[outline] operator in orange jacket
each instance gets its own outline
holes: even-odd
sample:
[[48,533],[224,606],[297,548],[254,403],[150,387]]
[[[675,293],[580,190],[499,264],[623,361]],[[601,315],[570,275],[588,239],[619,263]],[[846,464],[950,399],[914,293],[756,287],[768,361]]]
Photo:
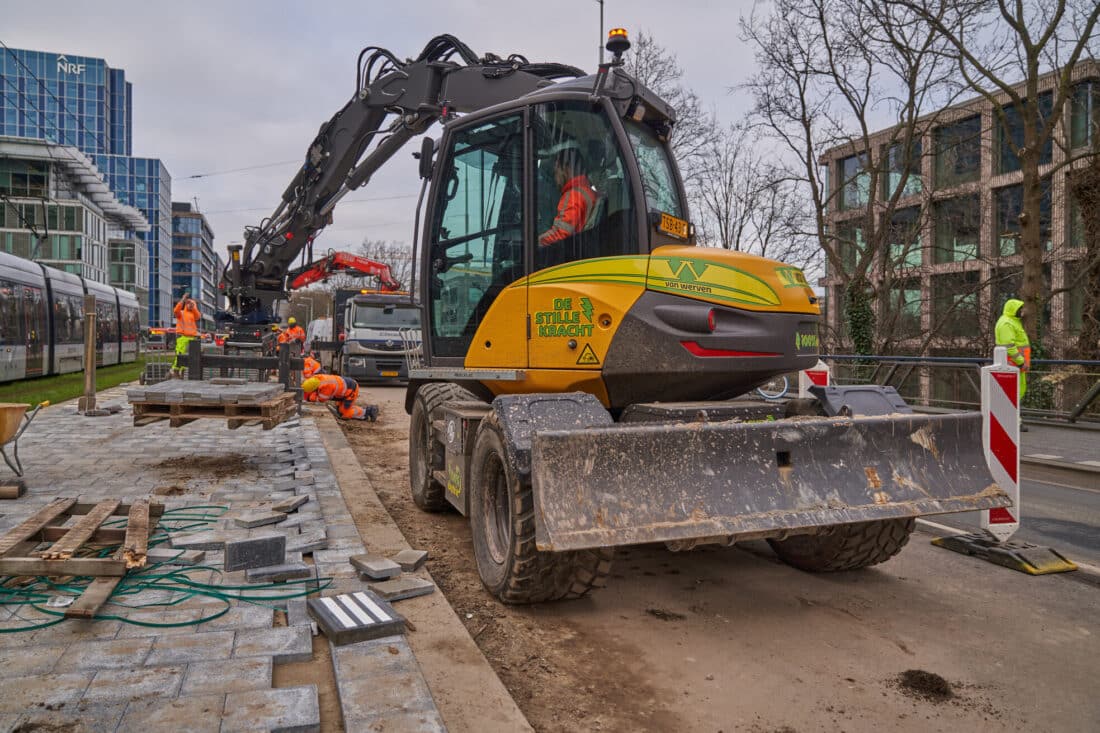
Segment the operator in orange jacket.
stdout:
[[550,246],[588,228],[596,209],[597,195],[588,178],[584,173],[579,150],[575,148],[567,148],[558,152],[554,162],[554,181],[562,189],[555,218],[550,228],[539,237],[539,246]]
[[303,381],[302,388],[305,397],[308,401],[321,402],[335,401],[338,414],[344,419],[355,420],[369,420],[373,422],[377,419],[378,411],[377,406],[371,405],[364,408],[355,404],[359,394],[359,386],[354,380],[334,375],[323,374],[311,377]]
[[294,317],[290,317],[287,322],[289,327],[281,331],[278,337],[278,343],[289,343],[293,341],[298,341],[304,347],[306,336],[305,332],[301,327],[297,325],[297,321]]
[[170,376],[175,377],[182,377],[183,370],[178,363],[179,356],[187,353],[189,343],[199,335],[198,325],[201,315],[196,303],[190,296],[190,291],[184,291],[182,298],[174,307],[173,311],[176,321],[176,327],[175,358],[171,369]]

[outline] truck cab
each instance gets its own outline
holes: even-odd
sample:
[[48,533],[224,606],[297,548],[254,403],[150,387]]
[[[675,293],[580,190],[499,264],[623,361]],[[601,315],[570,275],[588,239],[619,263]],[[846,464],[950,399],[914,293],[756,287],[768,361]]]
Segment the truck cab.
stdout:
[[342,353],[340,368],[342,375],[360,381],[373,381],[408,380],[406,355],[410,350],[417,351],[420,347],[420,316],[418,307],[411,302],[408,293],[388,293],[366,290],[348,293],[343,305],[337,297],[337,332],[343,336]]

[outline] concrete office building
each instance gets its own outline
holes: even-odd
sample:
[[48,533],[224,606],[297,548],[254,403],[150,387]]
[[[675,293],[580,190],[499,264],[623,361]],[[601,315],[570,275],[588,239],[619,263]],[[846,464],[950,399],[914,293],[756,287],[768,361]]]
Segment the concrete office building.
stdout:
[[[146,259],[144,268],[146,317],[150,324],[171,323],[171,178],[160,159],[133,157],[132,110],[132,86],[121,69],[113,69],[102,59],[62,53],[0,48],[0,136],[46,140],[51,143],[76,148],[90,158],[120,203],[139,209],[150,228],[138,234]],[[136,264],[125,260],[137,256],[137,248],[117,248],[119,272],[126,272],[123,281],[136,274]]]
[[[1022,261],[1018,248],[1023,174],[1006,138],[1022,139],[1022,122],[1010,105],[1006,110],[1008,129],[999,124],[991,103],[977,98],[941,112],[918,133],[910,156],[904,155],[893,129],[871,135],[871,165],[879,166],[879,191],[871,192],[866,153],[847,144],[827,151],[821,162],[828,168],[830,203],[826,218],[847,271],[855,265],[866,237],[867,203],[874,194],[879,212],[871,225],[887,228],[889,253],[880,253],[868,272],[872,282],[881,285],[888,276],[890,288],[877,299],[879,322],[892,324],[900,351],[918,348],[930,330],[939,331],[930,353],[940,355],[968,354],[973,347],[991,348],[992,328],[1005,300],[1019,292]],[[1054,296],[1043,316],[1046,347],[1059,356],[1080,328],[1083,284],[1073,286],[1076,264],[1084,257],[1082,216],[1066,184],[1085,160],[1068,161],[1095,147],[1100,129],[1100,65],[1087,61],[1073,71],[1073,87],[1056,136],[1063,144],[1047,143],[1042,153],[1043,198],[1041,219],[1046,277],[1053,291],[1071,288]],[[843,278],[830,268],[824,281],[831,303],[827,323],[833,342],[842,348],[845,342]],[[909,175],[890,221],[886,221],[884,203],[899,186],[908,165]],[[1054,75],[1047,75],[1040,83],[1040,104],[1051,105]]]
[[[120,202],[90,158],[76,148],[33,139],[0,137],[0,249],[99,282],[119,287],[141,295],[132,282],[116,279],[111,251],[121,245],[140,255],[144,269],[145,251],[141,235],[150,229],[141,212]],[[145,281],[143,268],[140,274]]]

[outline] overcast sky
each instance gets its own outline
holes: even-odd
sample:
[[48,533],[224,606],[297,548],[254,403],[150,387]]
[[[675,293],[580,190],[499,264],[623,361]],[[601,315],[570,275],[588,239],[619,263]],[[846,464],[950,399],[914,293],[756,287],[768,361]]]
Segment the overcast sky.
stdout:
[[[559,61],[595,71],[599,40],[599,6],[596,0],[512,1],[454,0],[283,2],[121,2],[17,2],[5,1],[0,39],[10,47],[100,57],[114,68],[122,68],[133,85],[134,155],[162,158],[173,178],[173,201],[197,201],[214,229],[218,249],[241,239],[244,225],[255,224],[273,210],[319,126],[344,104],[354,91],[356,57],[364,45],[386,46],[401,58],[417,55],[431,36],[453,33],[478,52],[521,53],[533,61]],[[738,17],[751,9],[751,0],[721,3],[690,0],[606,0],[604,26],[646,31],[677,54],[689,82],[728,122],[743,114],[744,99],[726,91],[752,72],[752,51],[738,40]],[[335,221],[317,240],[321,250],[354,248],[364,237],[410,242],[418,182],[414,159],[399,154],[368,185],[349,195],[334,211]],[[284,164],[259,170],[191,179],[187,177],[279,162]]]

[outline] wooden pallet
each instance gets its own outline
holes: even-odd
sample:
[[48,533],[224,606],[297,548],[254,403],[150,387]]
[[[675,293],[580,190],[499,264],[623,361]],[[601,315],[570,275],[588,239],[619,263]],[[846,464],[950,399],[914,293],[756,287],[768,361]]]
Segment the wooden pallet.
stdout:
[[229,429],[236,429],[246,425],[260,425],[265,430],[270,430],[293,415],[297,408],[296,395],[292,392],[286,392],[274,399],[260,403],[229,403],[192,401],[180,403],[142,402],[132,402],[134,425],[139,426],[167,419],[173,429],[202,418],[226,418]]
[[[95,504],[78,503],[74,498],[58,498],[0,537],[0,575],[17,576],[90,576],[95,578],[76,601],[66,609],[65,616],[71,618],[91,618],[102,604],[108,599],[128,569],[145,566],[149,534],[164,511],[164,505],[143,500],[127,505],[115,500],[105,500]],[[120,544],[118,551],[109,558],[74,556],[88,545],[111,545]],[[129,519],[125,529],[107,528],[101,526],[106,520],[124,515]],[[62,526],[72,517],[78,517],[70,526]],[[51,543],[47,548],[35,550],[44,543]]]

